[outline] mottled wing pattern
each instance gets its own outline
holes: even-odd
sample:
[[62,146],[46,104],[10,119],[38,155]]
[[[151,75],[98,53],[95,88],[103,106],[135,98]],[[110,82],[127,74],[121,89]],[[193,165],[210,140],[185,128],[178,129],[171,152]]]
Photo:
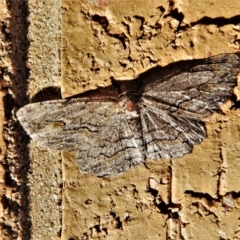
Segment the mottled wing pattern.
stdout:
[[151,159],[178,157],[190,152],[195,144],[200,143],[206,136],[204,125],[200,119],[208,116],[218,109],[223,104],[225,100],[231,96],[233,87],[236,86],[240,62],[240,58],[239,54],[222,54],[211,58],[199,61],[197,64],[147,86],[138,104],[140,108],[144,140],[147,148],[147,157]]
[[225,100],[231,96],[233,87],[236,85],[240,62],[240,55],[236,54],[224,54],[200,61],[192,66],[147,86],[139,98],[129,93],[121,95],[119,100],[84,99],[80,98],[69,100],[61,100],[30,104],[20,109],[17,114],[19,120],[32,139],[41,145],[58,150],[75,151],[79,167],[83,171],[101,176],[108,175],[115,175],[126,170],[132,166],[144,161],[145,155],[151,159],[180,157],[191,151],[194,145],[200,143],[206,136],[205,126],[201,120],[216,111]]
[[115,175],[126,170],[133,165],[136,165],[144,160],[143,154],[136,144],[131,130],[126,119],[125,113],[119,106],[118,101],[85,101],[81,98],[77,99],[48,101],[26,105],[17,112],[18,118],[25,129],[34,141],[43,146],[47,146],[52,149],[59,150],[63,149],[69,151],[77,151],[77,159],[80,169],[89,173],[94,173],[100,176],[109,175]]

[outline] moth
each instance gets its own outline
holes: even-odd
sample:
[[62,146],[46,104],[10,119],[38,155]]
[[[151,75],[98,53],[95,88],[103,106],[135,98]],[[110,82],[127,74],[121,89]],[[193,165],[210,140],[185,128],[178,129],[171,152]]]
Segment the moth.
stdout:
[[237,85],[237,76],[239,72],[240,58],[240,52],[230,54],[223,54],[200,60],[192,65],[170,75],[147,85],[140,91],[134,93],[130,91],[122,94],[117,98],[79,98],[55,100],[29,104],[20,109],[17,113],[17,117],[28,135],[41,146],[45,146],[55,150],[75,151],[78,164],[81,171],[95,174],[99,176],[113,176],[125,171],[131,167],[143,162],[147,159],[154,160],[174,158],[178,158],[192,151],[194,145],[202,142],[207,135],[204,123],[202,119],[209,116],[214,112],[218,110],[225,100],[231,97],[233,88]]

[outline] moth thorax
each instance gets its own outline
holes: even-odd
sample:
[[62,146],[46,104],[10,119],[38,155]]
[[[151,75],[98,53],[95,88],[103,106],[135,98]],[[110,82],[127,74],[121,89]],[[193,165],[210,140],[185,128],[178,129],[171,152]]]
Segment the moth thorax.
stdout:
[[119,102],[120,107],[123,108],[123,109],[127,115],[127,118],[130,119],[138,118],[139,116],[139,109],[136,103],[136,99],[129,97],[125,95],[125,96],[122,97]]

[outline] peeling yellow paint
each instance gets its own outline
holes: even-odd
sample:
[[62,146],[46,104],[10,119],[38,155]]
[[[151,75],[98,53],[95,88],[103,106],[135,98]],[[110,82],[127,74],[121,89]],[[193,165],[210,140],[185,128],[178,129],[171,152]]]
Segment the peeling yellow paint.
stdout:
[[[64,185],[63,204],[64,208],[63,223],[63,239],[67,239],[72,236],[90,236],[94,239],[106,238],[111,239],[216,239],[233,236],[237,237],[238,221],[236,217],[238,213],[235,203],[240,197],[231,194],[239,191],[238,167],[240,154],[239,135],[239,110],[230,110],[231,101],[222,108],[226,115],[216,114],[206,120],[208,138],[199,145],[195,146],[192,153],[187,155],[180,159],[173,159],[169,161],[162,160],[158,162],[147,161],[146,166],[142,165],[111,179],[100,179],[96,177],[80,173],[77,168],[74,158],[65,154],[63,158]],[[106,2],[104,6],[94,3],[81,3],[65,0],[63,4],[64,12],[62,30],[62,46],[64,50],[62,56],[62,95],[66,97],[102,86],[107,86],[111,84],[110,78],[125,80],[132,79],[154,66],[159,65],[163,66],[175,61],[207,57],[225,52],[233,52],[239,49],[239,44],[234,40],[237,33],[233,23],[229,22],[219,27],[214,19],[222,16],[223,11],[222,4],[225,4],[224,16],[229,19],[237,15],[236,2],[212,3],[208,1],[199,3],[192,1],[181,1],[168,5],[166,1],[138,1],[126,2],[122,1]],[[211,18],[208,25],[202,20],[203,16]],[[232,225],[226,223],[234,219]]]

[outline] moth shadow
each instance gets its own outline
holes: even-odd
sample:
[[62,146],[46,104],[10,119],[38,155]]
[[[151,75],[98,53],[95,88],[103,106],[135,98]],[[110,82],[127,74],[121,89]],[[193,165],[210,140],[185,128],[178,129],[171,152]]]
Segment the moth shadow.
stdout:
[[[120,94],[127,92],[135,92],[140,95],[144,90],[145,87],[155,82],[159,81],[163,81],[170,76],[174,76],[180,72],[191,68],[191,67],[196,65],[204,59],[195,59],[193,60],[183,60],[176,62],[171,63],[165,66],[156,66],[142,73],[134,79],[124,80],[120,80],[112,78],[111,77],[112,85],[105,87],[100,87],[94,90],[89,90],[83,93],[79,93],[79,94],[68,97],[69,98],[88,98],[93,99],[97,97],[107,98],[112,97],[117,99]],[[56,87],[49,87],[42,90],[35,95],[33,97],[31,102],[39,102],[44,101],[61,99],[61,92],[60,88]],[[233,103],[233,108],[240,108],[240,101],[237,101],[236,97],[233,93],[231,99]]]
[[165,78],[176,75],[177,74],[182,71],[189,69],[193,66],[194,66],[201,62],[204,59],[196,59],[192,60],[183,60],[171,63],[165,66],[156,66],[142,73],[134,79],[126,80],[118,81],[120,80],[112,80],[113,84],[118,87],[120,93],[129,91],[133,91],[142,92],[147,85],[151,84],[160,80],[164,81]]
[[43,101],[54,100],[61,99],[61,91],[59,87],[48,87],[46,88],[45,88],[40,91],[32,97],[31,102],[34,103]]

